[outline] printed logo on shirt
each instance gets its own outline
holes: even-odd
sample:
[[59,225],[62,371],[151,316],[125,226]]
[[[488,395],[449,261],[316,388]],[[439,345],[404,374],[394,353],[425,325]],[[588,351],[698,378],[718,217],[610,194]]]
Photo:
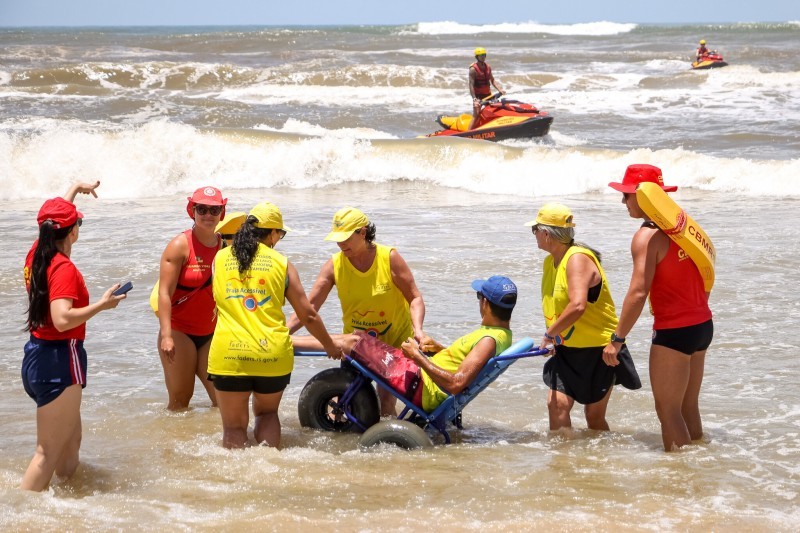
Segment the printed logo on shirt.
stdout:
[[364,331],[373,337],[380,337],[384,335],[388,332],[392,325],[386,317],[386,311],[366,310],[367,311],[354,310],[354,316],[351,320],[351,326],[356,330]]
[[382,294],[390,291],[391,287],[388,283],[383,283],[385,284],[379,284],[375,285],[375,292],[379,294]]
[[354,330],[359,330],[365,332],[372,337],[377,338],[384,335],[388,332],[391,327],[391,324],[389,324],[382,330],[378,329],[374,327],[361,327],[354,324],[353,326]]
[[271,295],[264,298],[260,300],[256,299],[253,295],[248,295],[239,294],[235,295],[227,296],[226,299],[242,299],[242,304],[244,308],[251,312],[255,311],[262,306],[271,300]]

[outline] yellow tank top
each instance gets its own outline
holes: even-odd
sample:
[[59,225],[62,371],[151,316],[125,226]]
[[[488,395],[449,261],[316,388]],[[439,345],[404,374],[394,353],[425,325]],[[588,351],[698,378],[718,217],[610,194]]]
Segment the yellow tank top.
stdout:
[[249,271],[239,274],[238,263],[230,247],[221,250],[215,257],[212,288],[218,314],[217,322],[209,352],[208,373],[227,376],[252,376],[265,377],[286,375],[292,371],[294,359],[292,343],[285,322],[285,316],[282,309],[284,305],[287,275],[287,259],[279,253],[261,243]]
[[359,272],[341,252],[333,255],[334,280],[337,288],[342,310],[343,333],[351,333],[356,330],[364,331],[388,344],[399,348],[402,343],[413,334],[409,305],[400,289],[393,283],[390,266],[390,254],[393,248],[376,244],[376,256],[370,268],[365,272]]
[[[495,356],[504,351],[512,344],[512,332],[505,328],[490,326],[481,326],[480,328],[458,339],[450,346],[431,357],[430,361],[439,367],[454,374],[476,344],[484,337],[493,337],[496,342]],[[441,389],[425,372],[421,371],[423,389],[422,394],[422,409],[430,413],[450,395]]]
[[557,268],[553,263],[553,258],[550,254],[544,261],[541,289],[542,293],[542,308],[546,324],[548,328],[557,320],[569,302],[568,285],[566,268],[569,258],[576,253],[581,253],[590,257],[598,268],[602,281],[599,298],[593,303],[588,302],[584,314],[571,326],[565,331],[560,332],[566,346],[579,348],[603,346],[607,344],[618,323],[615,307],[604,271],[596,257],[589,249],[578,246],[570,246]]

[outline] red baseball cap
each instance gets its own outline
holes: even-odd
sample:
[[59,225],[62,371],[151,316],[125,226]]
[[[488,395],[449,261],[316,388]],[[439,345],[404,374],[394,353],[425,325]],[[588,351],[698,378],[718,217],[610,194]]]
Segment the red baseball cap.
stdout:
[[616,182],[612,182],[608,184],[611,188],[623,193],[635,193],[640,183],[649,182],[657,184],[666,192],[673,192],[677,190],[678,186],[665,186],[663,180],[661,169],[655,166],[647,164],[634,164],[627,167],[622,183]]
[[[220,190],[211,186],[205,186],[195,190],[191,197],[187,197],[188,202],[187,207],[187,212],[190,218],[194,219],[193,209],[193,205],[197,204],[210,205],[219,205],[224,207],[227,203],[228,199],[222,197],[222,194]],[[225,214],[224,208],[221,214],[221,219]]]
[[41,226],[45,221],[50,220],[53,224],[54,229],[66,228],[76,223],[78,219],[84,218],[83,214],[79,212],[74,204],[60,197],[45,200],[38,213],[37,218],[37,223]]

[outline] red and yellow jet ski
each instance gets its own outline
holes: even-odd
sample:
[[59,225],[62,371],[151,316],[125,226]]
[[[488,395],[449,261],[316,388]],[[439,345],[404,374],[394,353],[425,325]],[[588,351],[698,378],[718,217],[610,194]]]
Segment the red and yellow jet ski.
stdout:
[[471,130],[469,127],[472,120],[472,114],[463,114],[459,116],[448,116],[440,115],[436,120],[444,129],[427,135],[424,137],[442,137],[451,136],[495,141],[541,137],[548,133],[553,117],[546,112],[538,110],[535,106],[515,100],[500,98],[498,93],[490,96],[483,100],[481,113],[476,125]]
[[696,70],[717,68],[726,66],[729,64],[724,61],[722,55],[721,55],[715,51],[712,51],[707,54],[702,55],[699,61],[695,61],[691,64],[691,68]]

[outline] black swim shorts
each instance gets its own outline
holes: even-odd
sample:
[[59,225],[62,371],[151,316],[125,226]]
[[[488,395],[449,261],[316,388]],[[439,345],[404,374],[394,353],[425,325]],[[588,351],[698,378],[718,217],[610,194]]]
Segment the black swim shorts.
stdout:
[[691,355],[696,352],[705,350],[709,347],[713,337],[713,322],[711,319],[703,323],[695,325],[677,328],[654,330],[652,338],[652,344],[666,347],[678,351],[687,355]]
[[213,383],[215,389],[224,392],[254,392],[260,394],[273,394],[283,391],[290,382],[291,373],[283,376],[268,377],[260,376],[231,376],[209,375],[208,379]]

